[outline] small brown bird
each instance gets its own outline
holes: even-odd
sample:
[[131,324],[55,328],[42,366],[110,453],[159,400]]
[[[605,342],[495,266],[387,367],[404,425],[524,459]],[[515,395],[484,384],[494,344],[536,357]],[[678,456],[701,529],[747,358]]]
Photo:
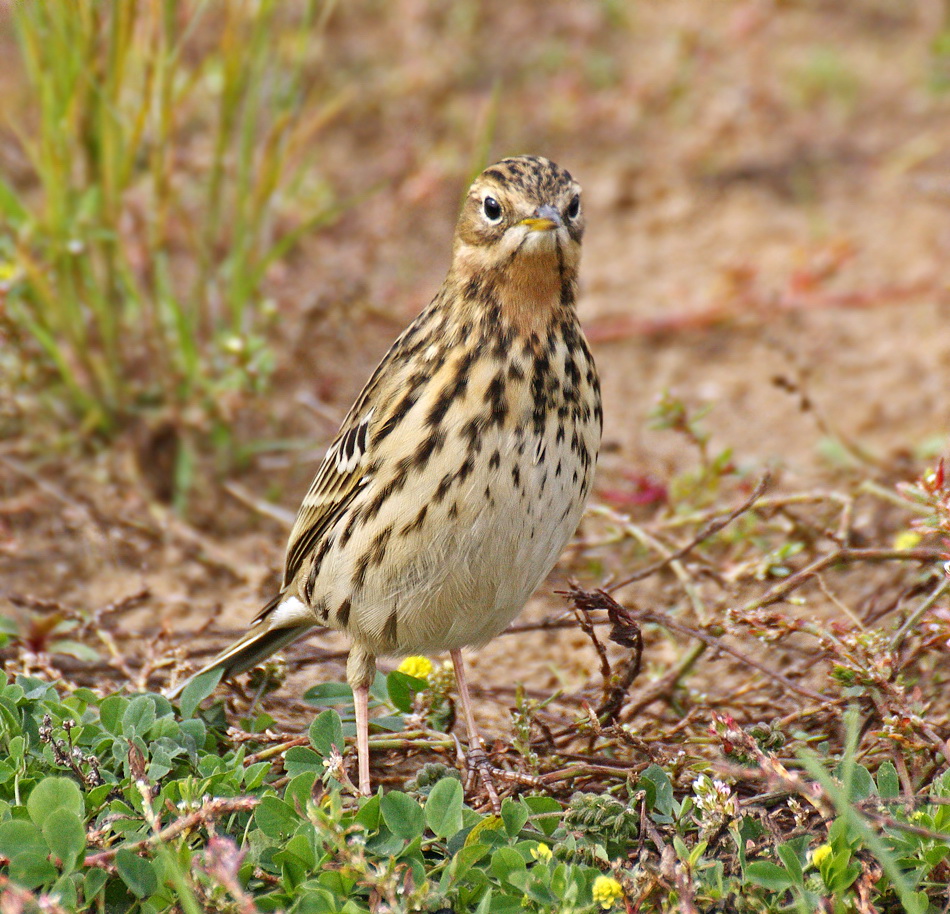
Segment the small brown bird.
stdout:
[[[574,308],[584,219],[580,188],[568,172],[543,157],[506,158],[484,171],[470,188],[457,225],[451,269],[437,295],[392,345],[346,416],[300,508],[289,539],[281,589],[252,623],[250,631],[200,672],[221,668],[228,677],[244,671],[319,625],[343,631],[352,639],[346,674],[354,693],[360,792],[370,791],[367,702],[378,656],[451,652],[473,760],[487,767],[473,719],[461,656],[462,647],[483,645],[506,628],[550,570],[576,528],[592,485],[603,417],[597,373]],[[498,799],[483,767],[484,782],[495,805]]]

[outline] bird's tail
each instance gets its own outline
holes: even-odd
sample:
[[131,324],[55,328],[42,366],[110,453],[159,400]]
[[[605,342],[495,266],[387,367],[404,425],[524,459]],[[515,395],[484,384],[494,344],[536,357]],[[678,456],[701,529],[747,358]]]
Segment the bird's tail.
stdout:
[[250,631],[223,651],[208,664],[179,685],[164,694],[171,700],[176,699],[189,684],[198,677],[212,670],[223,669],[223,677],[233,676],[252,668],[272,654],[301,637],[314,628],[314,624],[302,624],[279,626],[268,625],[271,607],[267,607],[255,623]]

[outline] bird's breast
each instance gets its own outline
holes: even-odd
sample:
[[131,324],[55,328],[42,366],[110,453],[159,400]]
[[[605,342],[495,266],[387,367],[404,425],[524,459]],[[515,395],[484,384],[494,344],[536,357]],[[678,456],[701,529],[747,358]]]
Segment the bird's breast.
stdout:
[[345,629],[374,652],[386,654],[446,650],[489,640],[509,623],[550,570],[579,521],[591,485],[600,438],[600,401],[595,370],[578,330],[550,338],[514,343],[504,351],[469,348],[442,360],[374,454],[371,478],[333,527],[313,591],[323,594],[327,623]]

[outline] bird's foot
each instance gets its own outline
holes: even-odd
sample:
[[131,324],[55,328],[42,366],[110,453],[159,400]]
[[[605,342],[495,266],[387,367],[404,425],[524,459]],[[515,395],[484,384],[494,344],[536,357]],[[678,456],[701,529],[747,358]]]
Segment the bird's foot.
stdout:
[[493,768],[482,744],[480,739],[476,739],[469,747],[465,757],[465,762],[467,773],[465,788],[467,793],[474,785],[476,771],[486,791],[494,815],[501,815],[501,802],[493,778]]

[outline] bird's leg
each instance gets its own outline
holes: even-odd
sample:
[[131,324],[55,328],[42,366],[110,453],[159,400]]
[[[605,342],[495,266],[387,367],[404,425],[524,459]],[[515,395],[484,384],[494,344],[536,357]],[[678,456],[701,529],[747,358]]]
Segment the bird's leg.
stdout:
[[349,653],[347,663],[347,679],[353,691],[355,716],[358,765],[358,785],[360,794],[367,796],[371,794],[369,761],[368,718],[368,703],[369,689],[375,676],[376,670],[375,656],[355,642]]
[[486,790],[494,813],[500,815],[501,805],[491,774],[491,766],[475,725],[468,688],[465,676],[461,651],[454,650],[450,652],[467,731],[469,746],[466,762],[470,770],[477,769]]
[[371,793],[369,765],[368,716],[368,702],[369,686],[361,685],[353,689],[356,726],[357,732],[356,736],[358,764],[358,785],[360,794],[367,796]]

